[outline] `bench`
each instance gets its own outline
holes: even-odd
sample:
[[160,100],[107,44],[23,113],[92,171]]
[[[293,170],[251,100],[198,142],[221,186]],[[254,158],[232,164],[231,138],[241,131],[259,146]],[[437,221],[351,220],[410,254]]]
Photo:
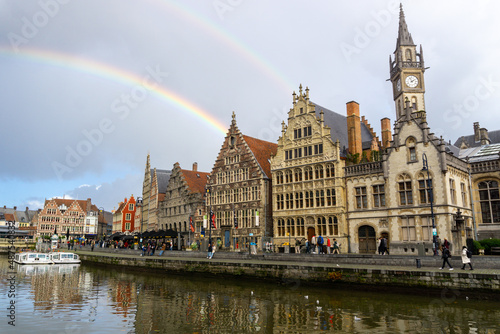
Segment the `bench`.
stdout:
[[491,247],[491,255],[500,255],[500,247]]

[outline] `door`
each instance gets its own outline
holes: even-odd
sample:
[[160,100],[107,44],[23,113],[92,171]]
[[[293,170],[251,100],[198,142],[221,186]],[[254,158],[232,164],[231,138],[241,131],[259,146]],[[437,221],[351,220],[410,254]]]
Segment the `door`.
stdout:
[[307,240],[310,241],[311,241],[311,239],[315,234],[315,228],[313,227],[309,227],[307,231]]
[[228,230],[227,229],[224,233],[224,247],[229,248],[230,246],[230,231]]
[[370,226],[366,225],[360,227],[358,231],[359,253],[367,253],[371,254],[376,253],[376,237],[374,228]]

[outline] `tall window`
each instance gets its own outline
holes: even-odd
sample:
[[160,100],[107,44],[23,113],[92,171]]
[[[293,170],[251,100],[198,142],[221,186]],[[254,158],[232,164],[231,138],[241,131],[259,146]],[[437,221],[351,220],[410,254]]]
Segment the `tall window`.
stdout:
[[284,195],[282,194],[278,194],[276,198],[277,200],[277,210],[283,210],[284,208]]
[[129,206],[129,211],[133,211],[134,207],[134,204],[130,203]]
[[311,207],[311,209],[314,205],[313,191],[306,191],[305,194],[305,207],[307,208]]
[[329,178],[335,177],[335,172],[334,165],[330,163],[326,165],[326,177]]
[[303,208],[303,194],[302,192],[299,192],[295,193],[295,208]]
[[400,200],[400,205],[404,206],[407,205],[412,205],[413,203],[412,184],[410,176],[407,174],[402,174],[398,179],[398,188]]
[[295,232],[294,219],[287,219],[286,233],[290,234],[288,235],[291,236],[295,236]]
[[283,172],[277,172],[276,175],[276,184],[283,184],[283,180],[284,180],[283,176]]
[[297,168],[297,169],[294,170],[295,178],[295,182],[299,182],[302,181],[302,170]]
[[323,166],[321,165],[319,165],[315,167],[315,179],[322,179],[324,174],[323,173]]
[[285,236],[285,229],[284,220],[282,219],[278,219],[278,231],[277,231],[279,236]]
[[385,187],[382,183],[381,185],[374,185],[373,188],[373,193],[374,207],[384,207],[386,206],[385,201]]
[[336,198],[335,189],[327,189],[326,192],[327,202],[327,206],[336,206]]
[[498,182],[490,180],[488,181],[481,182],[478,184],[482,219],[483,223],[500,223],[500,197],[499,193]]
[[292,171],[288,170],[285,173],[285,181],[286,183],[290,183],[293,182],[292,175]]
[[286,194],[286,209],[293,209],[293,193],[289,193],[291,194]]
[[414,137],[409,137],[406,139],[407,155],[407,161],[410,162],[416,162],[417,160],[416,145],[416,141]]
[[415,219],[414,217],[413,217],[403,217],[402,220],[402,237],[403,241],[416,241]]
[[313,178],[313,174],[312,167],[306,167],[304,173],[304,178],[306,181],[314,179]]
[[337,235],[339,234],[338,229],[338,221],[337,217],[329,217],[328,222],[329,235]]
[[423,216],[422,218],[421,216],[422,228],[422,239],[425,241],[431,241],[432,239],[432,223],[431,216]]
[[432,186],[432,179],[427,179],[427,177],[424,173],[420,173],[418,177],[419,191],[420,203],[423,204],[430,204],[431,202],[431,198],[430,191],[433,191]]
[[324,207],[325,205],[325,194],[324,190],[317,190],[316,193],[316,207]]
[[126,219],[127,220],[131,220],[131,215],[132,214],[128,213],[127,212],[125,220]]
[[318,231],[318,235],[320,234],[324,236],[325,235],[327,234],[327,228],[326,221],[325,217],[318,217],[317,222]]
[[296,225],[297,223],[297,236],[305,236],[305,231],[304,218],[297,218]]
[[450,192],[450,196],[451,202],[452,204],[456,204],[456,193],[455,184],[455,180],[450,178],[449,180]]
[[363,209],[367,208],[367,200],[366,187],[356,187],[355,190],[356,208],[359,209]]
[[308,127],[304,127],[304,137],[309,136],[313,135],[312,134],[312,130],[311,126],[306,126]]
[[461,192],[462,206],[467,206],[467,198],[465,182],[460,184]]

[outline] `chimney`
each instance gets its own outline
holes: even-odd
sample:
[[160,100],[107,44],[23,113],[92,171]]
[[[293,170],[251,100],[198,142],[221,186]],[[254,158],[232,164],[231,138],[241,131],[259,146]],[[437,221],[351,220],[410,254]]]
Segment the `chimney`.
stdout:
[[479,128],[480,136],[481,145],[486,145],[491,144],[491,140],[489,138],[488,134],[488,130],[485,128]]
[[474,129],[474,140],[475,142],[479,142],[480,140],[480,129],[479,122],[475,122],[473,123]]
[[15,212],[17,210],[17,206],[14,206],[13,209]]
[[194,162],[193,165],[192,169],[195,173],[197,170],[198,165],[197,162]]
[[86,211],[89,212],[91,211],[91,198],[87,198],[86,205],[87,206]]
[[390,119],[386,117],[386,118],[381,119],[381,124],[382,134],[381,132],[382,138],[382,148],[384,148],[384,149],[389,147],[392,140],[391,126]]
[[347,120],[348,142],[348,148],[350,154],[354,154],[358,153],[361,158],[362,150],[361,131],[360,118],[359,105],[356,101],[351,101],[346,103],[347,113]]

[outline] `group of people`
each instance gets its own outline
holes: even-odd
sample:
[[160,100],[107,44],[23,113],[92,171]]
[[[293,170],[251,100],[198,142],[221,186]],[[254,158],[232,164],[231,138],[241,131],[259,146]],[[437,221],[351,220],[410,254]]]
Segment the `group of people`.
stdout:
[[[450,244],[448,240],[444,238],[444,243],[441,245],[439,245],[439,250],[441,250],[442,254],[441,256],[443,260],[442,266],[440,268],[441,270],[445,268],[446,263],[449,267],[449,270],[454,270],[454,269],[448,260],[453,257],[452,256],[450,250]],[[462,263],[463,265],[461,269],[465,270],[467,263],[469,266],[471,271],[472,270],[473,270],[471,259],[472,254],[465,245],[464,247],[463,245],[461,253],[461,257]]]
[[309,241],[304,238],[302,240],[296,239],[295,244],[295,253],[300,253],[302,248],[305,247],[306,253],[319,254],[340,254],[340,245],[336,239],[330,240],[329,238],[321,236],[320,233],[317,238],[314,234]]

